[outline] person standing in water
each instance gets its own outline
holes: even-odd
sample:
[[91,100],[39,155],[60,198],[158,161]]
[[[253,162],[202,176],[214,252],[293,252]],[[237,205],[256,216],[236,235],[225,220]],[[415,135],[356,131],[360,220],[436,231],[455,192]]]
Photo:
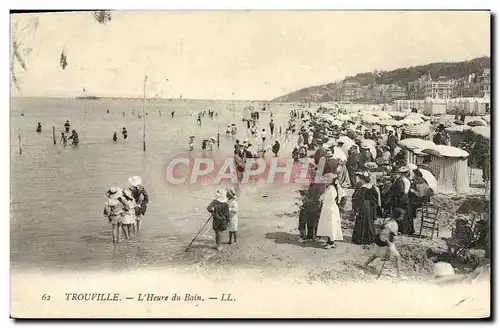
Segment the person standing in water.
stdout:
[[280,148],[280,144],[278,140],[276,140],[274,145],[272,147],[272,152],[274,153],[275,157],[278,157],[278,155]]
[[172,111],[171,114],[171,118],[174,118],[175,112],[176,111]]
[[[138,176],[131,176],[128,180],[132,186],[129,188],[132,193],[134,199],[136,203],[135,211],[136,215],[136,221],[137,231],[141,230],[140,229],[141,216],[145,215],[147,209],[147,205],[149,201],[148,193],[147,192],[142,184],[142,179]],[[135,233],[135,228],[134,231]]]
[[135,210],[136,204],[131,191],[127,189],[122,191],[122,196],[118,199],[124,207],[124,211],[122,214],[122,228],[124,233],[125,239],[130,239],[131,234],[133,230],[133,226],[135,225],[136,221],[136,217]]
[[275,135],[274,134],[274,128],[275,124],[272,118],[269,123],[269,125],[271,136]]
[[76,131],[73,128],[72,133],[72,134],[68,139],[68,140],[72,140],[72,144],[73,146],[77,146],[79,143],[79,137]]
[[109,222],[112,226],[112,238],[113,244],[120,243],[120,230],[121,224],[125,210],[124,206],[119,200],[119,198],[122,194],[122,189],[118,187],[111,187],[106,193],[108,199],[106,203],[104,208],[103,215],[107,218]]
[[37,133],[41,133],[42,131],[42,127],[40,122],[38,122],[36,131]]
[[118,137],[117,136],[117,132],[115,131],[113,134],[113,140],[116,144]]
[[159,115],[161,118],[162,113],[159,109]]
[[69,133],[70,129],[70,123],[68,119],[64,125],[65,131],[67,133]]
[[198,114],[197,122],[201,127],[201,114]]
[[226,191],[221,189],[217,191],[213,201],[208,205],[207,209],[211,214],[213,219],[212,222],[212,227],[215,233],[215,240],[216,244],[214,247],[217,251],[221,251],[221,238],[222,234],[227,228],[228,223],[230,215],[229,208],[227,201]]
[[265,129],[262,129],[262,131],[260,135],[262,140],[263,145],[264,144],[266,139],[266,134]]
[[61,143],[65,148],[67,145],[67,141],[68,139],[65,133],[63,132],[61,132]]
[[190,136],[190,137],[188,142],[189,148],[190,151],[194,150],[194,138],[195,138],[194,136]]
[[123,127],[122,132],[123,139],[126,140],[128,136],[128,133],[125,127]]

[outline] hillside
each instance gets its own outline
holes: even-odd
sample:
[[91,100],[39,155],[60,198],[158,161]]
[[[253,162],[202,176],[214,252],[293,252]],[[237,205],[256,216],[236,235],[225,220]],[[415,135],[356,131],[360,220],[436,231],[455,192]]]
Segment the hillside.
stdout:
[[453,79],[457,79],[466,77],[473,73],[478,74],[482,73],[483,69],[490,68],[490,57],[480,57],[468,61],[458,62],[443,62],[405,68],[396,69],[391,71],[380,71],[360,73],[354,76],[346,77],[343,81],[305,88],[290,93],[273,99],[272,101],[285,102],[293,102],[310,101],[311,99],[328,101],[337,86],[342,82],[357,82],[364,86],[369,86],[375,84],[394,84],[406,88],[409,82],[415,81],[422,76],[430,74],[433,79],[443,76]]

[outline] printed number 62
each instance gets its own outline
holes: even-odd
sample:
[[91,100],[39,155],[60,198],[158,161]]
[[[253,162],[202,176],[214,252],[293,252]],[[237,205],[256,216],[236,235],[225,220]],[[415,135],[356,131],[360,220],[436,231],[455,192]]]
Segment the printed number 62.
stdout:
[[45,301],[49,301],[51,299],[50,296],[51,295],[43,294],[42,296],[42,300]]

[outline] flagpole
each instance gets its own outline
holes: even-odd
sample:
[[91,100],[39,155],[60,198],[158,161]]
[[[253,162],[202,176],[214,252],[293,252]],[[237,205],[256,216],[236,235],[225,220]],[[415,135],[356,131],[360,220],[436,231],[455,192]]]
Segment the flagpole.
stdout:
[[145,109],[146,93],[146,89],[147,75],[145,75],[144,83],[143,88],[143,151],[146,151],[146,120]]

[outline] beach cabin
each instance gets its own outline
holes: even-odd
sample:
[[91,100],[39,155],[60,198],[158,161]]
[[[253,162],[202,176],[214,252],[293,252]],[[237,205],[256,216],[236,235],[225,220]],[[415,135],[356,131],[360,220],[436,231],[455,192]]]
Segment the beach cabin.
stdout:
[[453,125],[453,126],[445,128],[445,129],[448,133],[450,137],[450,145],[457,148],[464,139],[465,135],[465,131],[469,130],[472,128],[470,126],[466,125]]
[[[437,180],[438,184],[438,192],[444,194],[467,193],[470,191],[469,179],[468,162],[469,153],[461,149],[455,147],[442,145],[437,145],[428,153],[431,157],[431,161],[429,165]],[[426,150],[422,150],[424,153]]]
[[427,97],[425,101],[423,113],[428,116],[438,116],[443,115],[447,113],[447,104],[446,100],[438,97],[434,98]]

